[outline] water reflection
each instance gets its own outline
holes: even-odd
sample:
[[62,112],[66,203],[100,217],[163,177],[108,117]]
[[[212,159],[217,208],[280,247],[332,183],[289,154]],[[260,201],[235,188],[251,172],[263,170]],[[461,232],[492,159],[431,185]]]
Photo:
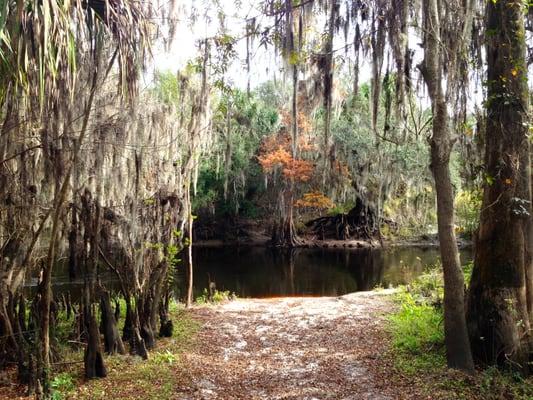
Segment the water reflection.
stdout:
[[[250,247],[231,247],[209,248],[194,248],[194,284],[195,296],[199,295],[210,281],[215,281],[218,290],[229,290],[241,297],[301,296],[335,296],[357,291],[371,290],[377,286],[389,287],[408,283],[423,272],[428,266],[436,263],[438,259],[438,249],[404,248],[381,250],[299,249],[290,250]],[[462,251],[462,261],[467,263],[471,258],[470,251]],[[178,282],[185,282],[183,274],[185,267],[181,267]],[[184,285],[179,284],[179,291],[184,294]]]
[[[210,281],[215,283],[218,290],[228,290],[242,297],[307,296],[337,296],[352,292],[370,290],[378,286],[386,288],[408,283],[438,261],[438,248],[398,248],[383,250],[345,249],[295,249],[291,250],[257,247],[194,247],[194,297],[200,296]],[[83,279],[69,280],[67,263],[58,263],[54,271],[54,293],[57,298],[68,295],[74,300],[80,296],[83,288]],[[183,300],[185,292],[185,275],[186,265],[179,264],[176,280],[176,297]],[[120,287],[115,275],[106,270],[99,276],[107,289],[116,292]],[[470,250],[462,250],[461,258],[463,263],[470,261],[472,256]],[[35,292],[36,277],[29,282],[27,289],[31,294]]]

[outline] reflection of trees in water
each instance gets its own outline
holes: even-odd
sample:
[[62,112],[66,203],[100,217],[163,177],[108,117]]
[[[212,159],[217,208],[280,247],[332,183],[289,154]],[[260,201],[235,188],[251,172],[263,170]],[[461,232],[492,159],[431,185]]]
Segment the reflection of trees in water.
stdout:
[[293,248],[291,249],[280,249],[274,252],[274,259],[279,258],[280,263],[278,264],[282,266],[283,284],[288,290],[284,292],[292,295],[296,293],[297,291],[295,283],[295,260],[297,256],[298,249]]
[[371,252],[364,252],[342,251],[322,249],[318,250],[296,249],[286,255],[291,258],[285,264],[290,272],[286,275],[292,279],[291,284],[295,286],[291,294],[330,295],[339,295],[358,290],[367,290],[373,288],[380,278],[381,274],[380,266],[373,258]]
[[[215,282],[218,290],[229,290],[242,297],[260,297],[294,295],[312,295],[335,296],[357,291],[370,290],[381,284],[385,286],[407,283],[425,270],[427,264],[435,264],[438,254],[436,249],[425,250],[418,248],[385,250],[351,249],[284,249],[253,247],[222,247],[218,248],[194,248],[194,297],[199,296],[209,285],[209,281]],[[59,295],[69,292],[75,297],[81,295],[81,286],[74,283],[69,283],[66,269],[64,283],[54,289]],[[188,267],[183,261],[178,265],[175,284],[175,294],[182,299],[184,292],[184,272]],[[113,287],[112,283],[113,277],[109,281],[108,287]],[[107,283],[109,278],[102,278]],[[56,282],[63,282],[60,278]]]
[[195,253],[195,294],[199,295],[208,284],[207,273],[216,284],[217,289],[233,291],[242,297],[261,297],[289,295],[313,295],[334,296],[362,290],[371,290],[382,281],[384,269],[382,252],[369,250],[295,249],[257,248],[252,247],[234,248],[198,248]]
[[351,264],[347,264],[357,284],[357,289],[360,291],[364,291],[371,290],[377,286],[382,280],[384,269],[383,257],[381,251],[374,251],[367,249],[363,249],[351,254],[348,251],[348,257],[355,258],[355,264],[352,268]]
[[199,278],[209,271],[219,290],[231,290],[244,297],[249,296],[311,295],[336,295],[357,290],[358,285],[351,274],[349,269],[345,267],[343,260],[336,259],[336,252],[327,252],[320,250],[301,249],[249,248],[243,248],[238,251],[226,249],[198,249],[195,259],[195,268],[196,274],[195,289],[200,292],[207,284]]
[[437,249],[431,248],[418,248],[414,249],[410,248],[394,249],[383,252],[384,263],[387,267],[385,272],[384,281],[384,285],[396,285],[409,283],[417,276],[421,274],[431,266],[437,264],[439,256]]
[[[383,264],[385,268],[383,279],[383,284],[386,286],[391,285],[396,286],[402,284],[406,284],[410,282],[415,278],[429,269],[439,265],[440,256],[438,248],[432,247],[412,247],[408,248],[400,248],[385,250],[383,252]],[[466,248],[460,250],[461,260],[462,265],[472,261],[472,249]]]

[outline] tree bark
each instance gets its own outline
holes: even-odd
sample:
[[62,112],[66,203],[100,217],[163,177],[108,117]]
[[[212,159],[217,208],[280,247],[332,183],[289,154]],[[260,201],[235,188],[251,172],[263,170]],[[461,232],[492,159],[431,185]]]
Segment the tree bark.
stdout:
[[125,354],[125,348],[119,333],[115,316],[111,306],[111,302],[109,292],[103,291],[100,302],[102,323],[104,330],[104,344],[106,353],[111,354],[119,353],[120,354]]
[[140,333],[145,345],[146,349],[149,350],[153,349],[155,346],[155,335],[154,330],[152,326],[151,319],[151,312],[153,305],[153,300],[150,291],[140,298],[137,299],[137,315],[139,316],[140,328]]
[[132,339],[133,333],[133,308],[131,302],[131,296],[127,295],[129,296],[125,296],[126,310],[126,314],[125,321],[123,329],[122,338],[123,341],[129,341]]
[[103,357],[100,342],[100,333],[98,329],[98,326],[90,305],[85,305],[85,310],[84,312],[88,319],[87,323],[88,341],[84,356],[85,376],[88,379],[92,379],[98,377],[103,377],[107,376],[107,371],[103,361]]
[[140,324],[139,317],[137,311],[132,309],[130,318],[131,324],[131,336],[129,340],[130,344],[130,353],[141,357],[144,359],[148,359],[148,354],[145,342],[141,335]]
[[189,211],[188,214],[188,231],[189,235],[188,252],[188,272],[187,276],[188,280],[186,300],[186,307],[188,308],[192,306],[193,298],[193,254],[192,250],[193,234],[193,225],[192,206],[190,196],[190,188],[187,193]]
[[476,245],[475,260],[468,301],[468,326],[475,358],[484,363],[504,365],[530,374],[533,370],[529,363],[533,348],[531,328],[532,305],[531,214],[531,173],[528,111],[529,107],[523,3],[509,0],[487,1],[486,25],[488,70],[487,85],[487,112],[485,162],[486,181]]
[[431,150],[431,169],[435,182],[437,206],[438,231],[444,279],[444,324],[447,364],[451,367],[470,372],[474,369],[466,323],[464,303],[464,279],[460,264],[459,254],[454,229],[454,198],[449,169],[449,162],[453,144],[450,135],[449,119],[446,102],[442,86],[442,70],[443,60],[441,50],[441,31],[438,0],[423,0],[425,36],[424,58],[421,70],[431,100],[433,117],[433,130],[430,142]]

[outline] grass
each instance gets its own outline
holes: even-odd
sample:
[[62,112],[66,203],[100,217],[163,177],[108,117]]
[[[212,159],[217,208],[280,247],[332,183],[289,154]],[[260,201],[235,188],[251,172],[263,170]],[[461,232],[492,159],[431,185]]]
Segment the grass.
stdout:
[[74,364],[68,364],[54,376],[52,384],[53,390],[53,400],[77,399],[81,400],[138,399],[150,399],[159,400],[170,399],[183,379],[183,372],[186,368],[182,363],[181,354],[194,343],[194,338],[199,326],[183,309],[171,306],[171,317],[174,323],[174,333],[172,338],[162,338],[157,341],[156,348],[150,352],[148,360],[143,360],[139,357],[128,355],[120,355],[106,356],[105,361],[108,373],[106,378],[87,381],[83,378],[83,363],[77,361],[83,360],[83,351],[71,351],[67,358],[73,360]]
[[[395,299],[399,306],[398,310],[388,318],[388,326],[392,341],[391,355],[394,367],[398,375],[414,381],[421,385],[429,398],[436,399],[533,400],[533,378],[525,379],[515,373],[503,371],[493,367],[477,371],[473,377],[447,368],[445,355],[442,301],[443,295],[443,282],[441,268],[433,268],[409,285],[401,288]],[[465,266],[465,281],[469,280],[472,268]]]
[[403,293],[399,299],[401,306],[400,310],[390,318],[393,335],[393,345],[396,349],[413,354],[425,354],[429,351],[438,351],[442,349],[444,338],[442,327],[442,316],[440,312],[429,304],[418,304],[410,293]]

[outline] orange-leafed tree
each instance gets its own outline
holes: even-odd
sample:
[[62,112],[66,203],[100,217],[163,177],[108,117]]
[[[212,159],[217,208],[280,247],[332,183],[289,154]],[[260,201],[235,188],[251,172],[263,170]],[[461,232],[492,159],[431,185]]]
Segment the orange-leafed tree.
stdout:
[[299,208],[318,209],[323,210],[332,209],[335,205],[332,200],[321,192],[315,191],[311,191],[313,192],[308,192],[303,195],[301,199],[299,199],[295,202],[295,206]]
[[[294,156],[295,152],[292,145],[292,139],[285,129],[281,129],[279,133],[268,137],[263,141],[258,158],[258,160],[265,174],[272,179],[279,182],[279,188],[277,205],[278,217],[272,233],[272,243],[279,246],[292,247],[297,246],[301,241],[298,237],[294,225],[294,213],[295,197],[300,185],[310,181],[314,173],[315,168],[312,162]],[[303,139],[298,141],[297,149],[304,146],[308,149],[309,143]]]

